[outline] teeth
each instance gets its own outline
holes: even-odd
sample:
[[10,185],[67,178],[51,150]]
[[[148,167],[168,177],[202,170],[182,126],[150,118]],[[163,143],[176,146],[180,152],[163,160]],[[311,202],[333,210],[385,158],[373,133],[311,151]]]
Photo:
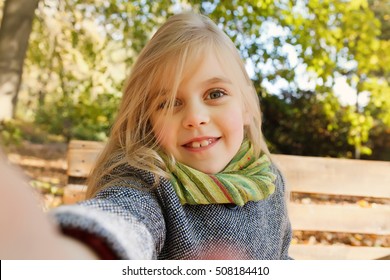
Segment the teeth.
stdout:
[[211,140],[203,140],[202,139],[201,144],[202,147],[207,146],[211,143]]
[[208,140],[203,140],[199,142],[192,142],[191,145],[192,148],[198,148],[208,146],[210,143],[211,145],[212,140],[210,139]]
[[197,148],[201,147],[201,143],[199,142],[192,142],[192,148]]

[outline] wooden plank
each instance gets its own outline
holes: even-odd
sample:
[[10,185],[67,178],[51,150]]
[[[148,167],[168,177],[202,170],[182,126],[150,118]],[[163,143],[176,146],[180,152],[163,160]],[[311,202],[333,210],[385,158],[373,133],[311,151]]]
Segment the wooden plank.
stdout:
[[348,206],[338,205],[305,205],[290,203],[288,207],[289,215],[293,230],[321,231],[354,233],[390,235],[390,206],[385,206],[373,208],[364,208],[347,205]]
[[67,156],[68,164],[68,168],[67,172],[68,176],[79,177],[87,177],[89,174],[96,161],[100,151],[91,149],[72,149],[68,151],[68,158]]
[[69,143],[67,157],[68,164],[68,168],[67,172],[68,176],[79,177],[87,177],[95,163],[97,158],[104,147],[105,143],[101,142],[77,140],[73,140]]
[[298,244],[294,244],[290,246],[289,253],[292,258],[299,260],[364,260],[377,259],[386,256],[390,255],[390,248],[380,247],[358,247],[338,245],[314,245]]
[[67,173],[68,177],[68,185],[64,188],[64,192],[63,199],[64,204],[73,204],[80,201],[84,200],[86,192],[87,186],[82,184],[75,184],[71,182],[70,178],[76,179],[79,178],[87,178],[99,155],[104,147],[105,143],[101,142],[77,140],[73,140],[69,143],[67,157],[68,167]]
[[97,158],[104,147],[105,143],[101,142],[94,141],[76,140],[71,140],[68,146],[67,160],[68,162],[68,170],[67,172],[68,176],[81,177],[87,177],[95,163]]
[[82,185],[68,184],[64,189],[63,199],[63,203],[66,204],[73,204],[80,201],[85,200],[85,196],[87,188],[87,186],[86,185]]
[[289,190],[293,192],[300,192],[339,195],[359,196],[382,198],[390,198],[390,162],[330,158],[310,157],[283,155],[273,155],[273,159],[286,178]]
[[72,140],[69,142],[68,149],[72,150],[73,149],[87,149],[96,150],[96,152],[99,152],[104,148],[105,144],[104,142],[91,141],[81,140]]

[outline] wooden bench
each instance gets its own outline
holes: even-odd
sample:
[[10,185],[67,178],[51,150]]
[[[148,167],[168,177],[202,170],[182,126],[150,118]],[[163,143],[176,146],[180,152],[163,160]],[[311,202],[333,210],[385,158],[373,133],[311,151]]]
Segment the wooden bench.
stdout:
[[[289,192],[289,200],[288,207],[293,231],[311,232],[342,233],[360,235],[373,235],[380,236],[390,242],[390,162],[327,158],[280,155],[273,155],[273,159],[282,171],[286,179]],[[73,203],[83,198],[85,189],[84,180],[88,175],[100,151],[105,147],[103,143],[88,141],[71,141],[68,150],[68,174],[69,182],[64,191],[64,203]],[[290,255],[296,259],[376,259],[390,256],[390,247],[360,246],[354,246],[343,244],[332,245],[322,244],[296,244],[292,242],[290,249]],[[362,203],[369,199],[383,202],[359,205],[359,203],[330,203],[329,200],[339,200],[344,197],[361,199]],[[314,203],[302,203],[302,199],[297,202],[295,196],[308,196],[303,202],[313,201],[317,197],[325,197],[325,201]]]

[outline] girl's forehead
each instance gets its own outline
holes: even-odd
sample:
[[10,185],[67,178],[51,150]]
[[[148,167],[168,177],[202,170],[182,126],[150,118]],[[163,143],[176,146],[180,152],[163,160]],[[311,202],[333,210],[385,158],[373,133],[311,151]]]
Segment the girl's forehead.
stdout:
[[189,67],[185,67],[181,80],[181,84],[187,84],[193,81],[206,85],[216,83],[231,83],[232,79],[229,74],[228,68],[224,62],[220,60],[212,53],[208,53],[202,57],[193,64],[189,63]]
[[[178,89],[183,82],[186,82],[192,79],[195,73],[200,73],[198,72],[204,70],[207,74],[202,75],[205,83],[215,83],[219,82],[236,83],[241,75],[237,71],[239,67],[234,59],[228,55],[228,51],[224,50],[218,50],[214,48],[197,48],[193,47],[188,49],[185,55],[182,55],[166,57],[166,60],[159,65],[160,71],[157,71],[161,74],[156,76],[155,83],[155,90],[158,95],[169,95],[172,93],[172,89]],[[210,69],[216,69],[215,73]]]

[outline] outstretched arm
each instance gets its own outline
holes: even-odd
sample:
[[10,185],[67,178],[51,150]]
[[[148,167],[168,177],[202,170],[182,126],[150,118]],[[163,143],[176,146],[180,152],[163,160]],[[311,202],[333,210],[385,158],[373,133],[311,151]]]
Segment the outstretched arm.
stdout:
[[48,216],[41,211],[38,200],[29,186],[24,179],[22,173],[17,168],[10,165],[7,161],[4,155],[0,152],[0,255],[0,259],[96,259],[96,255],[85,245],[75,239],[67,237],[59,232],[59,231],[50,220]]

